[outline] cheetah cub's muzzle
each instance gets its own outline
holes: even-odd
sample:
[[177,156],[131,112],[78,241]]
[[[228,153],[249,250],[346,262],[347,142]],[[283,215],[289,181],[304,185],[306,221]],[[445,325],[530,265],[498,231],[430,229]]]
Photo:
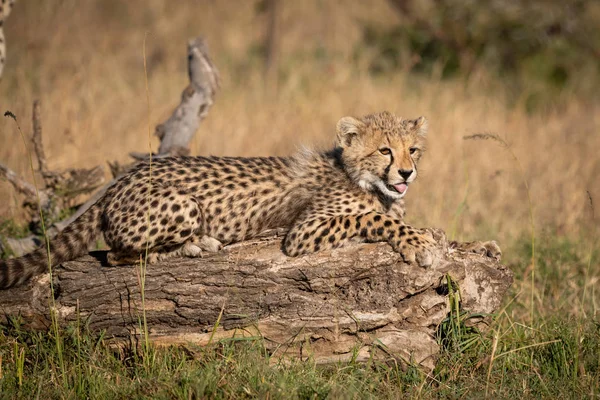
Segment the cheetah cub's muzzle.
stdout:
[[399,171],[400,179],[392,179],[390,176],[387,180],[395,183],[387,183],[382,180],[378,180],[375,184],[381,192],[391,198],[396,199],[402,199],[406,195],[410,183],[415,180],[417,175],[416,170],[410,170],[406,171],[403,170]]

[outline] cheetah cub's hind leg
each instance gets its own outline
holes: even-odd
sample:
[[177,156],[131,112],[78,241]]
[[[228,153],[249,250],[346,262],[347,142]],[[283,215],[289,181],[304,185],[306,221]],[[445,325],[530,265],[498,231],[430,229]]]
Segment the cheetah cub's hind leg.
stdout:
[[220,251],[222,247],[222,243],[216,239],[205,235],[200,236],[202,237],[193,237],[182,245],[174,248],[164,248],[149,254],[148,261],[149,263],[153,263],[170,258],[181,257],[200,258],[203,256],[203,252],[216,252]]
[[217,252],[221,250],[223,246],[221,242],[214,238],[209,236],[203,235],[198,239],[194,239],[193,243],[198,246],[202,250],[209,252]]
[[130,182],[122,187],[113,195],[106,208],[103,221],[103,230],[106,243],[112,248],[107,261],[112,265],[137,263],[144,259],[147,251],[149,263],[172,257],[201,257],[203,247],[210,249],[217,247],[212,242],[212,246],[203,243],[211,243],[210,239],[203,239],[203,213],[197,201],[180,188],[166,187],[155,184],[151,186],[137,182]]
[[461,250],[467,252],[475,253],[484,256],[492,258],[498,261],[501,259],[502,252],[499,246],[496,241],[488,241],[458,242],[454,241],[450,243],[450,248]]
[[[171,247],[164,247],[157,249],[148,250],[147,264],[153,264],[157,262],[171,258],[182,257],[190,257],[194,258],[198,257],[202,257],[202,248],[187,240],[183,245],[179,245]],[[110,266],[129,265],[135,265],[145,261],[145,250],[136,255],[135,253],[119,252],[115,252],[111,250],[107,256],[107,260]]]

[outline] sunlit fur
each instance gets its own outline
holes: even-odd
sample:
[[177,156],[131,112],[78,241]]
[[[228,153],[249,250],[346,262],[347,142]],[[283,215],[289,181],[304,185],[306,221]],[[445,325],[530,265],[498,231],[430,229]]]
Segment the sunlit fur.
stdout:
[[284,228],[289,230],[282,244],[282,250],[291,257],[339,247],[347,243],[366,242],[387,242],[408,261],[427,267],[432,261],[431,249],[433,242],[427,233],[404,224],[403,198],[407,185],[417,177],[416,164],[423,150],[426,127],[426,119],[404,120],[386,112],[359,118],[343,117],[337,124],[337,145],[332,149],[323,152],[303,151],[293,157],[167,157],[138,164],[115,182],[97,202],[51,241],[49,257],[45,246],[22,257],[0,261],[0,289],[18,286],[33,276],[47,270],[49,261],[52,267],[85,254],[90,244],[101,234],[111,250],[108,259],[112,265],[129,264],[147,255],[150,263],[169,257],[198,257],[205,251],[217,251],[224,245],[251,238],[270,228]]

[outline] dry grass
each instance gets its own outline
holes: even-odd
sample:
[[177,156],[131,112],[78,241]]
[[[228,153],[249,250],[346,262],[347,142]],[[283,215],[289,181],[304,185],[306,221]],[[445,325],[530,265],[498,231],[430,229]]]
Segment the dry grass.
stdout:
[[[0,87],[1,107],[15,112],[28,132],[32,100],[39,97],[43,105],[44,139],[51,168],[88,167],[110,160],[127,161],[129,151],[146,150],[147,120],[142,49],[144,33],[149,32],[147,47],[152,125],[163,121],[175,105],[186,82],[184,50],[187,38],[203,33],[224,79],[216,103],[192,144],[193,154],[237,155],[290,154],[301,144],[328,146],[332,141],[335,123],[342,116],[389,110],[405,117],[427,116],[430,121],[430,145],[419,180],[408,197],[409,220],[417,225],[435,225],[456,233],[458,239],[493,237],[506,243],[528,231],[529,227],[524,177],[530,184],[536,227],[561,234],[578,235],[582,228],[592,227],[586,190],[595,199],[600,199],[597,177],[600,173],[600,134],[600,103],[590,103],[572,96],[564,107],[529,116],[519,104],[507,105],[503,86],[488,79],[484,71],[479,71],[467,82],[448,82],[402,74],[374,79],[367,74],[362,61],[352,58],[360,35],[360,21],[376,19],[383,24],[393,23],[395,17],[384,0],[341,8],[342,2],[304,1],[284,4],[282,24],[281,79],[277,99],[263,91],[261,64],[255,50],[264,30],[264,17],[256,14],[253,1],[180,1],[177,7],[164,0],[140,2],[56,0],[50,1],[20,0],[6,27],[9,47],[8,65]],[[1,119],[0,124],[0,160],[21,173],[27,172],[27,158],[17,143],[18,135],[11,120]],[[491,131],[507,141],[527,172],[523,178],[508,152],[496,143],[464,141],[462,136]],[[18,214],[19,200],[8,184],[0,183],[0,215],[9,218]]]

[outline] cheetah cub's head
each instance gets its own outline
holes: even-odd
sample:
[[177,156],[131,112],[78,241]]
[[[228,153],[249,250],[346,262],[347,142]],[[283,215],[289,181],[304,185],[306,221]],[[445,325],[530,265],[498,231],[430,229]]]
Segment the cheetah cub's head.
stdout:
[[425,149],[427,128],[427,121],[423,116],[413,120],[405,120],[388,112],[381,112],[358,119],[351,117],[343,117],[337,124],[337,136],[336,145],[341,151],[341,160],[349,176],[362,188],[369,191],[377,191],[389,198],[395,200],[401,199],[407,192],[409,184],[417,178],[417,164]]

